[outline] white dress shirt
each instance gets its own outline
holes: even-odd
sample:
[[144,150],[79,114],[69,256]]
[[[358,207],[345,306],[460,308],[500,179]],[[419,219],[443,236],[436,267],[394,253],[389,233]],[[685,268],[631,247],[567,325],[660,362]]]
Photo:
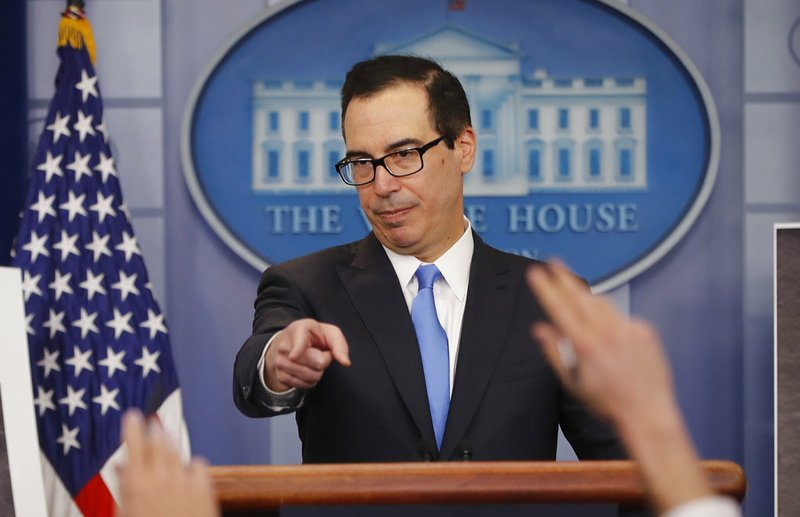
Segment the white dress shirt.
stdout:
[[[474,241],[469,220],[465,217],[465,231],[456,243],[434,262],[442,275],[436,281],[433,288],[437,315],[448,338],[450,385],[451,397],[452,392],[463,317],[469,281],[469,277],[474,245]],[[414,256],[398,254],[383,246],[394,269],[403,292],[410,313],[413,300],[417,293],[418,287],[415,272],[422,262]],[[275,411],[300,408],[304,401],[305,390],[290,389],[284,392],[276,392],[269,389],[264,381],[264,358],[271,343],[281,332],[277,332],[267,343],[257,366],[262,384],[270,398],[266,406]]]
[[741,517],[741,512],[739,506],[735,501],[727,497],[719,496],[708,496],[688,502],[672,509],[662,514],[661,517]]
[[[441,274],[433,286],[434,300],[439,321],[444,329],[448,339],[450,391],[452,397],[452,392],[462,323],[466,301],[471,263],[474,247],[474,241],[469,222],[465,219],[466,229],[458,241],[434,262]],[[384,247],[394,269],[401,287],[410,313],[413,301],[418,291],[418,284],[415,274],[419,266],[425,264],[414,256],[398,254]]]

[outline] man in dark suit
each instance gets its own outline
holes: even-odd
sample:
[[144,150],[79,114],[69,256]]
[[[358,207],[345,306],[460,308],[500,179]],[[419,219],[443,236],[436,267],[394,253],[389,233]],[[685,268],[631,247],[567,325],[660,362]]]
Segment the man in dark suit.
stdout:
[[537,301],[525,286],[524,273],[533,261],[492,249],[473,233],[464,215],[463,178],[473,166],[477,145],[465,92],[455,77],[430,60],[405,56],[382,56],[353,66],[342,89],[342,116],[347,155],[336,167],[343,180],[357,189],[361,206],[373,230],[361,241],[329,249],[268,268],[262,277],[255,305],[253,334],[239,351],[234,370],[234,400],[244,415],[258,417],[296,411],[304,462],[451,460],[554,460],[559,423],[581,459],[621,458],[621,449],[611,431],[565,393],[529,333],[532,323],[545,317]]

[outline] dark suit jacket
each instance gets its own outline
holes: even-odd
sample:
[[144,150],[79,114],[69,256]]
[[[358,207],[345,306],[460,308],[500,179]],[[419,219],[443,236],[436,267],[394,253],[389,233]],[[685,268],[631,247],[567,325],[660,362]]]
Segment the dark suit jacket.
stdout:
[[581,459],[619,458],[624,456],[613,433],[565,393],[530,334],[531,323],[544,315],[525,283],[524,272],[534,261],[491,248],[475,235],[475,245],[450,408],[441,451],[437,454],[417,339],[406,303],[389,259],[373,233],[360,241],[329,249],[268,268],[262,277],[255,305],[253,335],[245,342],[235,360],[233,393],[236,406],[247,416],[260,417],[277,414],[265,406],[265,393],[256,367],[268,338],[294,320],[307,317],[339,326],[349,343],[352,366],[346,369],[334,361],[315,388],[308,392],[305,405],[296,414],[304,462],[412,461],[421,459],[528,460],[550,460],[555,459],[558,423]]

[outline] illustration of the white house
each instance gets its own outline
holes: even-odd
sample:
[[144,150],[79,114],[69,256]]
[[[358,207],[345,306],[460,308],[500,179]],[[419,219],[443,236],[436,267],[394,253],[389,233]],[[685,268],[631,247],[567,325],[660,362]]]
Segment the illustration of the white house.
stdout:
[[[523,53],[514,45],[501,45],[449,25],[399,45],[376,45],[375,54],[412,54],[431,57],[459,77],[469,98],[473,125],[478,135],[478,154],[475,166],[465,181],[465,195],[526,195],[532,191],[622,191],[646,188],[646,80],[642,77],[594,77],[552,78],[542,68],[523,76],[522,65]],[[339,92],[341,81],[264,80],[253,83],[252,120],[253,124],[252,185],[254,192],[275,193],[286,192],[351,193],[355,190],[339,179],[333,165],[345,155],[340,126]]]

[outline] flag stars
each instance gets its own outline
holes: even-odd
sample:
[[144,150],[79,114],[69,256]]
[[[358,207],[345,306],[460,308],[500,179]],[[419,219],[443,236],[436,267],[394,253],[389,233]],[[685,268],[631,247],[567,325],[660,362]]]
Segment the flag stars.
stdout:
[[81,318],[72,323],[72,325],[81,329],[81,339],[85,339],[89,332],[98,333],[99,335],[99,331],[95,323],[98,313],[96,312],[89,314],[85,308],[81,307]]
[[54,390],[44,390],[41,386],[37,386],[38,396],[34,399],[34,403],[38,410],[38,416],[41,417],[44,415],[47,410],[54,410],[56,409],[55,405],[53,401]]
[[95,129],[103,135],[103,139],[106,144],[108,141],[109,136],[107,128],[104,119],[101,123],[95,126]]
[[145,285],[145,287],[150,293],[152,297],[156,298],[155,293],[154,287],[151,281],[148,281]]
[[[22,290],[27,312],[20,316],[33,343],[30,364],[34,380],[32,392],[37,422],[49,425],[49,440],[42,441],[42,451],[53,464],[79,460],[89,454],[105,457],[120,443],[114,440],[95,444],[94,433],[107,424],[114,426],[125,407],[148,405],[148,381],[159,380],[173,365],[167,342],[169,331],[162,313],[151,297],[141,249],[119,190],[115,160],[109,147],[108,122],[103,120],[98,78],[88,63],[84,68],[68,60],[63,63],[70,79],[59,83],[32,168],[35,184],[27,199],[14,261],[22,264]],[[175,379],[165,379],[164,389],[175,389]],[[165,354],[163,372],[160,354]]]
[[160,369],[157,363],[158,358],[161,352],[157,351],[151,353],[145,345],[142,350],[142,356],[134,361],[135,365],[141,366],[143,370],[142,377],[146,378],[152,370],[157,373],[161,373]]
[[58,176],[63,177],[64,175],[60,165],[64,155],[58,155],[54,157],[50,151],[47,151],[45,161],[37,166],[37,170],[43,171],[46,175],[45,182],[49,183],[53,176]]
[[79,283],[79,287],[87,291],[88,300],[91,301],[94,295],[97,294],[106,295],[107,293],[102,284],[104,277],[103,273],[95,276],[91,270],[87,270],[87,276],[84,282]]
[[77,214],[84,216],[88,215],[83,205],[86,195],[87,194],[81,194],[80,196],[76,196],[73,191],[68,191],[68,201],[59,205],[60,209],[68,211],[68,221],[72,222],[74,218]]
[[69,451],[73,448],[80,449],[80,445],[77,440],[77,436],[80,430],[80,426],[77,426],[73,429],[69,429],[68,425],[62,424],[62,434],[57,440],[58,443],[63,445],[63,454],[66,456]]
[[125,215],[128,222],[130,222],[131,218],[130,212],[126,204],[122,202],[119,206],[119,210]]
[[108,247],[108,242],[110,238],[110,235],[106,235],[102,237],[95,231],[91,232],[93,237],[91,242],[85,245],[85,248],[93,252],[93,261],[97,262],[103,254],[111,258],[112,254]]
[[22,246],[22,249],[31,252],[31,263],[35,263],[39,255],[48,256],[50,255],[46,245],[48,239],[48,235],[39,236],[35,230],[31,232],[31,237],[30,241]]
[[123,231],[122,236],[123,242],[114,247],[116,248],[114,249],[124,252],[125,258],[126,263],[129,262],[133,255],[136,254],[141,256],[141,252],[138,246],[136,238],[130,235],[127,231]]
[[77,149],[74,156],[74,161],[67,165],[66,168],[73,171],[75,174],[75,181],[79,182],[82,176],[85,175],[91,178],[92,172],[88,164],[91,158],[91,153],[87,153],[84,157]]
[[138,295],[141,293],[135,285],[138,275],[135,273],[128,277],[124,271],[119,271],[119,281],[111,285],[112,288],[120,291],[121,300],[124,302],[129,294]]
[[48,321],[44,322],[43,325],[44,327],[49,328],[49,336],[51,340],[58,332],[66,333],[66,328],[64,327],[63,320],[65,315],[65,311],[57,312],[50,308]]
[[77,233],[70,236],[66,230],[61,230],[61,240],[53,245],[53,248],[59,250],[61,253],[61,258],[62,262],[66,261],[71,253],[79,257],[80,253],[77,248],[76,243],[79,236]]
[[61,117],[60,112],[57,112],[53,122],[45,128],[53,132],[53,144],[55,144],[58,140],[61,135],[69,137],[71,133],[68,128],[68,123],[71,116],[68,114]]
[[78,117],[78,121],[73,125],[73,129],[79,133],[79,138],[80,142],[83,142],[87,134],[93,136],[96,134],[93,126],[92,125],[93,115],[85,115],[81,109],[77,113]]
[[119,391],[119,387],[109,391],[106,386],[101,384],[100,388],[101,390],[101,394],[92,398],[93,402],[101,406],[101,415],[105,415],[109,408],[113,408],[119,412],[120,408],[116,401],[116,397]]
[[38,274],[32,277],[28,270],[24,270],[23,273],[22,288],[24,297],[24,301],[27,302],[31,296],[31,295],[35,294],[39,296],[43,294],[38,285],[41,279],[42,275]]
[[164,314],[156,314],[156,312],[149,308],[147,308],[148,318],[145,322],[139,324],[140,326],[149,330],[150,338],[152,341],[156,336],[159,331],[167,335],[167,329],[164,323]]
[[57,215],[53,205],[55,198],[55,194],[46,197],[43,191],[39,191],[37,196],[38,198],[37,202],[30,205],[30,209],[37,212],[37,218],[39,223],[41,223],[47,215],[55,217]]
[[32,322],[33,320],[34,314],[28,314],[25,319],[26,331],[27,334],[35,336],[35,332],[32,326]]
[[72,275],[71,273],[62,274],[59,270],[54,270],[55,277],[53,282],[47,286],[54,291],[55,300],[58,301],[63,294],[73,294],[73,290],[69,283]]
[[72,386],[67,385],[67,396],[58,400],[59,404],[68,406],[69,417],[73,415],[76,409],[80,408],[83,409],[88,409],[83,399],[86,389],[82,388],[79,390],[73,390]]
[[94,170],[99,171],[102,176],[102,182],[105,184],[109,176],[117,176],[113,157],[107,156],[101,151],[99,154],[99,161],[97,165],[95,165]]
[[116,216],[116,212],[112,206],[114,199],[114,195],[110,193],[108,197],[104,197],[102,193],[98,191],[96,203],[90,206],[90,210],[97,212],[98,218],[100,223],[103,223],[106,216],[114,217]]
[[121,203],[119,206],[119,211],[123,213],[127,217],[129,222],[131,219],[131,212],[132,211],[128,210],[128,205],[124,204],[126,203]]
[[129,322],[133,314],[131,311],[123,315],[120,312],[118,308],[113,308],[114,315],[113,319],[107,321],[106,326],[115,330],[114,331],[115,339],[118,339],[125,332],[135,334]]
[[95,76],[90,77],[85,69],[81,71],[81,81],[76,84],[75,88],[81,91],[82,95],[82,102],[85,103],[90,95],[98,98],[98,92],[96,86],[98,78]]
[[78,346],[73,346],[73,356],[69,359],[65,360],[66,364],[74,367],[75,371],[75,378],[79,377],[83,370],[94,371],[94,368],[90,362],[92,351],[91,349],[82,352]]
[[98,361],[98,365],[108,368],[108,375],[109,379],[114,375],[117,370],[123,371],[127,371],[127,366],[123,363],[123,359],[126,354],[124,350],[115,353],[113,349],[109,346],[107,346],[107,355],[105,359]]
[[45,348],[44,351],[44,357],[35,364],[43,368],[44,368],[44,377],[47,379],[52,370],[53,371],[61,372],[60,366],[57,361],[60,354],[60,350],[56,350],[50,353],[49,349]]

